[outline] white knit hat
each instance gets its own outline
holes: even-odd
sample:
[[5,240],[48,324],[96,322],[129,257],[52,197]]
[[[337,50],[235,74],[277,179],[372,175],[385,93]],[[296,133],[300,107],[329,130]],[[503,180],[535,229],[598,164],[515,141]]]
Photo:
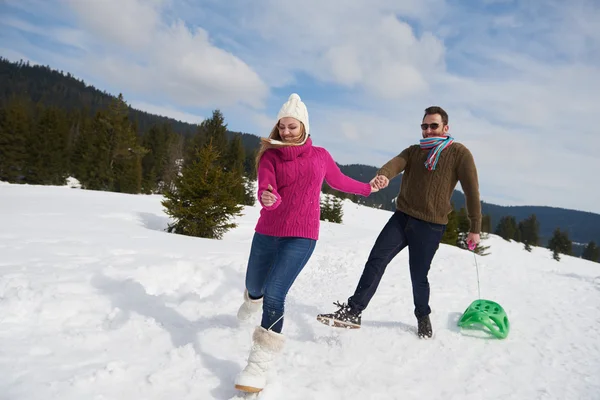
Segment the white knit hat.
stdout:
[[309,134],[309,119],[308,112],[306,106],[302,101],[299,95],[293,92],[289,97],[286,103],[283,104],[277,116],[278,122],[281,118],[288,117],[292,117],[298,120],[304,124],[305,129],[307,137]]

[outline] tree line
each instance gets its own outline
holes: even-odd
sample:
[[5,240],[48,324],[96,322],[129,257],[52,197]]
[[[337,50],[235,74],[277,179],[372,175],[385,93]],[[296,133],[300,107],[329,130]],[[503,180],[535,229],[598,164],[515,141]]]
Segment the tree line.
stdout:
[[[540,246],[541,244],[539,229],[539,222],[535,213],[517,223],[515,216],[505,216],[501,218],[494,232],[497,235],[506,240],[512,240],[519,243],[523,243],[525,250],[531,251],[532,246]],[[551,238],[549,239],[546,247],[551,251],[554,259],[560,262],[560,254],[569,255],[573,255],[573,242],[571,241],[567,230],[563,230],[559,227],[556,227]],[[594,241],[590,241],[584,248],[581,257],[587,260],[599,262],[600,250]]]
[[186,137],[174,132],[169,124],[156,124],[143,133],[128,116],[128,106],[120,94],[114,101],[92,114],[85,109],[70,111],[33,102],[25,96],[14,96],[0,105],[0,179],[7,182],[36,184],[63,185],[68,175],[77,178],[85,189],[111,191],[127,193],[162,193],[165,188],[170,188],[183,163],[189,163],[195,148],[201,145],[206,138],[213,137],[218,151],[225,157],[230,168],[238,168],[244,175],[253,176],[252,155],[246,156],[240,137],[234,136],[231,140],[227,140],[222,129],[217,136],[211,123],[222,118],[219,110],[214,111],[213,118],[203,121],[192,136]]

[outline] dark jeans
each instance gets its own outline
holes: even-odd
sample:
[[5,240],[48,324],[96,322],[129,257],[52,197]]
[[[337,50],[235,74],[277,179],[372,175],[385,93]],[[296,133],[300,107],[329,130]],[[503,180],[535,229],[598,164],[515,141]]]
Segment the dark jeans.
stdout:
[[408,245],[409,251],[409,262],[413,293],[414,311],[417,318],[430,314],[431,310],[429,304],[430,290],[428,276],[430,266],[446,228],[445,225],[431,223],[411,217],[397,210],[388,221],[379,235],[372,249],[354,294],[348,301],[349,305],[354,309],[362,311],[367,307],[377,288],[388,264],[397,254]]
[[261,326],[266,329],[270,329],[278,333],[282,331],[285,298],[293,283],[310,258],[317,242],[311,239],[292,237],[276,237],[254,233],[246,274],[246,287],[251,298],[256,299],[264,296]]

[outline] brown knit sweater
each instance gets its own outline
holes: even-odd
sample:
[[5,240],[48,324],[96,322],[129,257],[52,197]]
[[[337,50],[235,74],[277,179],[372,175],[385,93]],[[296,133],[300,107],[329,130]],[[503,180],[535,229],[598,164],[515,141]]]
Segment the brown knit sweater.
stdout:
[[454,189],[459,181],[466,197],[467,212],[470,223],[470,232],[480,233],[482,218],[477,171],[472,154],[464,145],[454,142],[451,146],[443,150],[435,170],[429,171],[424,165],[429,151],[420,148],[418,144],[408,147],[381,167],[377,174],[386,176],[390,180],[404,171],[399,194],[396,203],[397,209],[416,218],[435,223],[448,224],[448,216],[452,209],[451,198]]

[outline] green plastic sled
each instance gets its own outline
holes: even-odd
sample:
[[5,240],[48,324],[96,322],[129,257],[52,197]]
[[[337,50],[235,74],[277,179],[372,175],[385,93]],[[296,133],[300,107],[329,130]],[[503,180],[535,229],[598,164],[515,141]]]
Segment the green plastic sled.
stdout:
[[495,302],[488,300],[480,299],[472,302],[463,314],[458,322],[458,326],[463,327],[471,326],[475,324],[481,324],[488,328],[493,336],[499,339],[503,339],[507,337],[509,332],[510,326],[506,313],[502,307]]

